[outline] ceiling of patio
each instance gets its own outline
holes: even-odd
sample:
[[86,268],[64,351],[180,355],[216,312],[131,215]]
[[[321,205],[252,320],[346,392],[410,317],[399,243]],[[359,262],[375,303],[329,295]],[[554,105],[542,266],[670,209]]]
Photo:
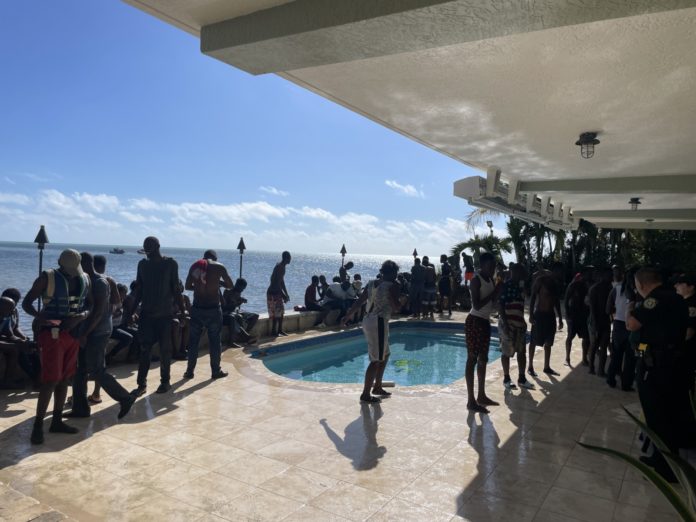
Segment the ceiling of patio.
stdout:
[[[585,0],[551,2],[522,0],[505,2],[505,9],[496,9],[500,2],[413,0],[376,2],[353,1],[354,10],[323,11],[327,3],[314,0],[281,1],[275,0],[190,1],[125,0],[201,37],[205,53],[256,74],[271,71],[461,162],[485,172],[493,165],[501,170],[503,181],[533,182],[567,179],[583,180],[617,178],[614,188],[607,192],[589,182],[590,190],[561,190],[552,184],[536,185],[529,192],[546,197],[600,224],[650,223],[651,228],[692,221],[685,213],[679,220],[649,210],[696,208],[696,30],[696,1],[624,2]],[[583,131],[597,131],[600,142],[592,159],[582,159],[575,142]],[[590,211],[629,211],[628,198],[638,195],[643,202],[635,213],[595,218]],[[662,175],[685,175],[682,184],[671,184],[670,193],[660,188]],[[635,192],[629,177],[649,177],[651,186]],[[368,7],[381,4],[385,11]]]

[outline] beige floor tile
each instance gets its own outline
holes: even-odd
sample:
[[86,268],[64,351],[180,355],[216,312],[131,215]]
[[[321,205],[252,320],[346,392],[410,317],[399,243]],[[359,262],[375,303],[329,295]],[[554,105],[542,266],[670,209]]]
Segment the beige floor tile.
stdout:
[[658,510],[651,508],[640,507],[619,503],[615,508],[613,522],[676,522],[679,518],[678,514],[674,511]]
[[507,470],[503,468],[499,468],[489,476],[479,490],[483,494],[514,501],[523,504],[540,507],[543,502],[551,487],[550,485],[534,480],[534,474],[521,474],[511,473]]
[[545,510],[576,518],[583,521],[590,522],[608,522],[612,520],[614,510],[616,503],[612,501],[581,493],[556,487],[553,486],[541,508]]
[[577,469],[572,467],[566,466],[562,470],[555,484],[559,487],[599,497],[618,502],[621,489],[622,480],[617,477],[610,477]]
[[134,482],[166,493],[182,487],[186,483],[208,474],[210,471],[202,467],[176,459],[172,458],[155,464],[142,470],[139,475],[131,478]]
[[579,522],[578,519],[557,513],[551,512],[543,509],[538,511],[534,518],[534,522]]
[[451,516],[455,515],[463,504],[465,500],[475,493],[473,488],[467,492],[464,488],[443,482],[434,480],[421,476],[400,491],[397,498],[399,498],[427,508],[432,510],[449,514]]
[[282,462],[257,455],[252,454],[248,454],[237,459],[229,466],[219,469],[218,472],[223,475],[254,486],[257,486],[270,479],[289,468],[290,465]]
[[301,502],[308,502],[332,487],[337,483],[337,480],[332,478],[299,468],[293,467],[284,471],[272,478],[262,483],[259,487],[267,491]]
[[122,520],[133,521],[146,521],[165,520],[168,522],[188,522],[198,520],[207,514],[205,512],[191,505],[163,495],[154,495],[147,503],[126,512]]
[[283,519],[283,522],[345,522],[350,520],[341,516],[321,510],[312,506],[306,505],[293,513],[289,516]]
[[311,505],[318,508],[355,521],[360,521],[365,520],[382,508],[389,501],[389,497],[373,491],[359,487],[349,483],[339,482],[333,487],[310,502]]
[[317,446],[291,439],[285,439],[265,446],[256,452],[259,455],[290,464],[297,464],[308,457],[306,456],[323,452],[323,449]]
[[241,457],[249,454],[249,452],[230,446],[221,443],[217,441],[211,441],[203,445],[181,455],[181,460],[212,471],[229,466],[236,460]]
[[626,466],[623,462],[611,457],[595,453],[580,446],[576,446],[572,451],[566,463],[567,466],[609,477],[615,477],[622,478],[626,471]]
[[653,484],[641,479],[641,482],[635,482],[623,481],[618,501],[621,503],[668,513],[672,512],[672,508],[670,504]]
[[249,492],[244,494],[233,501],[221,507],[215,511],[215,514],[231,521],[243,520],[264,521],[275,521],[282,520],[301,508],[303,504],[294,500],[289,499],[264,490],[255,488]]
[[158,493],[154,490],[141,484],[124,484],[122,481],[118,486],[110,489],[103,489],[96,495],[89,493],[78,498],[74,501],[84,511],[102,520],[116,520],[124,518],[124,512],[133,510],[151,501],[151,499],[157,497]]
[[514,520],[518,522],[532,521],[537,509],[537,508],[521,504],[514,501],[509,501],[488,495],[478,495],[466,501],[460,509],[455,520],[464,520],[474,522],[498,522],[501,520]]
[[414,480],[421,473],[405,471],[382,463],[374,468],[366,470],[358,470],[346,477],[346,481],[370,490],[378,492],[388,496],[394,496],[402,489]]
[[182,487],[176,489],[169,492],[168,495],[182,502],[188,503],[208,513],[215,513],[224,506],[243,495],[250,493],[253,489],[250,485],[228,478],[216,473],[209,473],[200,477],[182,484]]
[[394,499],[368,519],[371,522],[418,522],[424,521],[433,522],[447,522],[452,518],[451,515],[431,510],[422,506],[416,505],[401,499]]
[[217,439],[217,442],[230,446],[244,450],[248,452],[254,452],[263,447],[277,441],[284,440],[284,436],[256,429],[252,427],[245,426],[229,434]]

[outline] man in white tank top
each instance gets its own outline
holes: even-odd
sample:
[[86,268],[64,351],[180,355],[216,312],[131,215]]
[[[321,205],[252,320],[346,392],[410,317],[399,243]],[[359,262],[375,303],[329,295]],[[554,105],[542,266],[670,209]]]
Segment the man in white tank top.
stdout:
[[[502,287],[502,282],[496,284],[493,279],[495,267],[495,257],[489,253],[485,253],[480,256],[480,270],[472,280],[470,286],[472,301],[472,309],[465,322],[465,333],[468,356],[465,373],[468,395],[467,408],[472,411],[482,413],[488,413],[486,406],[495,406],[499,404],[487,397],[485,393],[485,380],[491,331],[490,316],[496,306]],[[475,369],[478,376],[478,395],[474,396],[474,377]]]

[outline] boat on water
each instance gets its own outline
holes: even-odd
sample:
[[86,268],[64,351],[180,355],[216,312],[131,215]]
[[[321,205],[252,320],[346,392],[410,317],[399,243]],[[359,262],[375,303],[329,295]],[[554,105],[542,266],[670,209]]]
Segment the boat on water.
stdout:
[[141,255],[145,255],[146,254],[145,250],[141,248],[141,249],[136,250],[138,251],[136,252]]
[[111,254],[124,254],[125,252],[125,250],[120,248],[113,248],[108,252]]

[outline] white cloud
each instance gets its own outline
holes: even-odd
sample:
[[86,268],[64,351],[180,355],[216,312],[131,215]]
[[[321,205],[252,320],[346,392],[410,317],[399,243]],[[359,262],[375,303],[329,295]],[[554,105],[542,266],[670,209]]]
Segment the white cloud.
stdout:
[[128,211],[120,211],[119,215],[128,221],[134,223],[163,223],[163,220],[157,217],[153,216],[148,216],[141,214]]
[[78,202],[86,206],[91,210],[95,212],[114,211],[120,207],[119,199],[115,196],[104,194],[74,193],[73,198]]
[[9,184],[14,185],[18,184],[15,181],[7,176],[4,176],[4,181]]
[[158,210],[162,208],[160,204],[154,201],[147,198],[135,198],[129,200],[130,207],[134,209],[143,210]]
[[426,196],[422,190],[415,189],[417,188],[410,184],[401,184],[394,180],[385,180],[385,185],[406,196],[411,197],[423,198]]
[[290,195],[290,193],[286,191],[284,191],[272,186],[260,186],[259,189],[260,191],[276,196],[286,197]]
[[0,192],[0,203],[3,203],[19,205],[27,205],[31,203],[31,198],[26,195],[22,194],[14,193],[8,193]]
[[[298,252],[332,252],[344,243],[352,253],[407,255],[415,248],[424,255],[436,256],[449,251],[452,246],[471,237],[472,233],[463,220],[453,218],[431,219],[392,220],[368,213],[350,212],[339,214],[320,207],[275,205],[263,200],[224,204],[217,204],[193,201],[169,202],[140,198],[121,200],[114,195],[77,193],[69,194],[53,189],[45,189],[33,197],[22,194],[0,193],[0,202],[12,214],[6,236],[7,240],[21,240],[34,235],[39,224],[46,224],[52,241],[111,244],[140,244],[144,235],[157,235],[165,245],[184,247],[223,247],[236,244],[240,236],[244,236],[248,246],[255,250],[277,250],[288,248]],[[487,227],[476,227],[475,233],[488,233]],[[506,234],[496,229],[495,234]]]

